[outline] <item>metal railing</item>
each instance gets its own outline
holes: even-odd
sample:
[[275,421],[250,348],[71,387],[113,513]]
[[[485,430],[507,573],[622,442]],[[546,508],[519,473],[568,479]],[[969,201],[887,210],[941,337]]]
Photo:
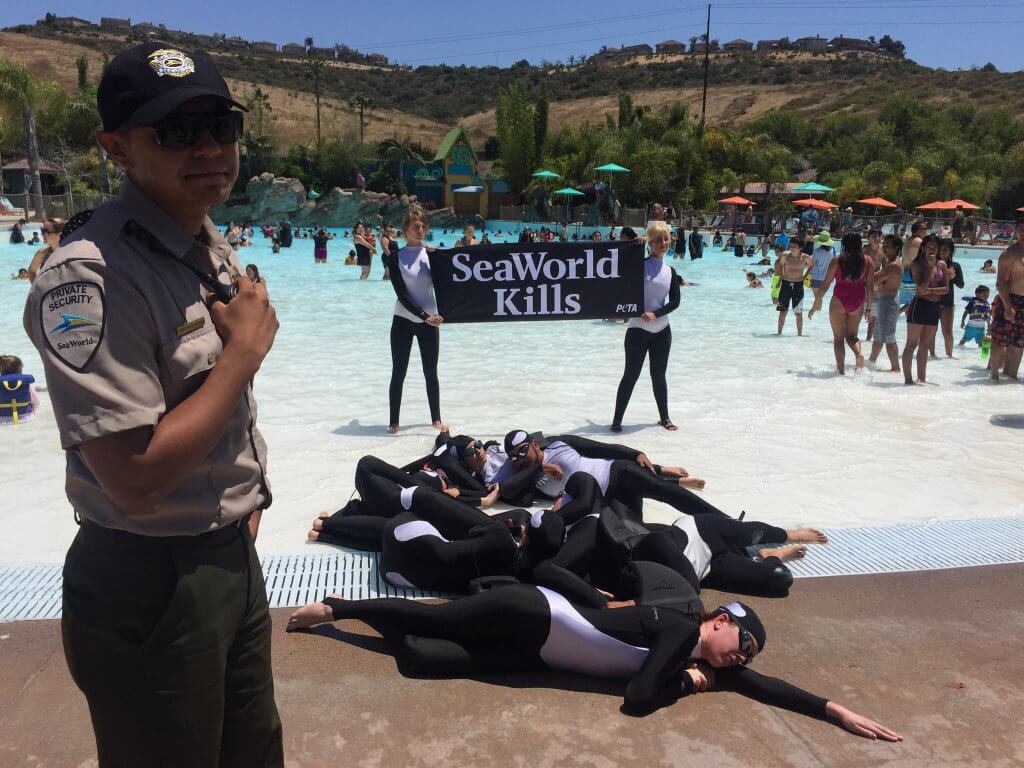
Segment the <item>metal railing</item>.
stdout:
[[26,219],[39,221],[52,217],[67,219],[82,211],[94,209],[114,196],[99,192],[87,193],[68,193],[60,195],[42,195],[42,211],[35,211],[36,199],[31,193],[5,194],[15,210],[10,213],[23,215]]

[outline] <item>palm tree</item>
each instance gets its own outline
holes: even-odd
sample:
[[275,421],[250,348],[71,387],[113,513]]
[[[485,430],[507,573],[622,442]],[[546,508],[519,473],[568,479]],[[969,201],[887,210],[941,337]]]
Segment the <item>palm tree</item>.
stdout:
[[382,159],[397,164],[397,178],[399,187],[404,187],[404,164],[409,161],[423,166],[427,162],[419,152],[415,144],[410,137],[406,136],[399,138],[397,134],[381,143],[379,153]]
[[256,87],[255,91],[247,100],[247,107],[250,113],[256,137],[262,140],[264,133],[264,118],[267,113],[272,112],[269,95],[262,91],[261,87]]
[[14,113],[21,113],[23,124],[24,139],[30,174],[33,205],[37,216],[44,216],[40,168],[40,159],[36,128],[36,113],[55,87],[54,83],[31,77],[25,68],[15,63],[0,58],[0,105]]
[[350,98],[348,104],[354,109],[358,109],[359,113],[360,145],[364,143],[364,128],[365,124],[364,115],[364,110],[372,110],[376,105],[372,98],[360,93]]
[[[321,80],[325,70],[325,63],[321,60],[315,59],[306,63],[306,75],[307,79],[313,79],[314,83],[314,91],[316,110],[316,140],[318,149],[322,145],[321,128]],[[309,42],[313,38],[307,38]]]

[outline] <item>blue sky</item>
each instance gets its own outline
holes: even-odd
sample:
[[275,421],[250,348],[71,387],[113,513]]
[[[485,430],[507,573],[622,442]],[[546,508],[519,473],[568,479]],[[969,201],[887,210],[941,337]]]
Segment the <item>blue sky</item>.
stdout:
[[[431,3],[390,0],[386,2],[291,2],[256,0],[238,3],[179,0],[173,3],[135,2],[120,0],[41,0],[40,4],[2,3],[0,26],[32,22],[47,11],[98,21],[101,15],[131,18],[195,32],[236,34],[251,40],[298,43],[311,34],[319,45],[343,43],[367,52],[380,52],[397,61],[415,65],[435,63],[506,66],[518,60],[562,60],[596,51],[601,45],[615,46],[674,39],[685,41],[703,31],[706,7],[697,0],[643,0],[636,2],[561,0],[504,2],[441,0]],[[1024,31],[1024,0],[980,0],[974,3],[937,0],[724,0],[712,4],[712,37],[720,40],[795,37],[809,35],[865,37],[888,34],[905,42],[908,56],[924,65],[958,70],[991,62],[1004,72],[1022,68],[1021,36]]]

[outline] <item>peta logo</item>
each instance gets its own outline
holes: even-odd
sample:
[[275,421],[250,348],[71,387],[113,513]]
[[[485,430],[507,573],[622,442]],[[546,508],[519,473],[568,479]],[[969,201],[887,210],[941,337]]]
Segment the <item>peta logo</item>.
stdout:
[[634,304],[620,304],[616,306],[616,312],[636,312],[638,308],[637,309],[637,304],[633,303]]

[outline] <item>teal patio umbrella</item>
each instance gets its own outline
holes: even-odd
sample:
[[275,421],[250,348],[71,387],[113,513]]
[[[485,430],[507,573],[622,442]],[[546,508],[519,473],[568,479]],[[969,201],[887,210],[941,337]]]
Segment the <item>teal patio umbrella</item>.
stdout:
[[617,173],[630,173],[630,170],[624,167],[614,163],[610,163],[594,168],[595,172],[606,172],[610,174],[609,181],[609,187],[612,188],[612,182],[611,175]]
[[561,178],[560,174],[547,170],[542,170],[532,174],[532,177],[537,178],[552,179],[557,178]]
[[[555,191],[551,194],[556,195],[561,195],[570,198],[570,204],[572,197],[581,196],[585,194],[573,188],[567,187]],[[568,222],[569,210],[569,204],[566,207],[566,216]]]
[[790,189],[789,191],[804,194],[813,194],[817,193],[821,194],[835,191],[834,188],[814,182],[809,182]]

